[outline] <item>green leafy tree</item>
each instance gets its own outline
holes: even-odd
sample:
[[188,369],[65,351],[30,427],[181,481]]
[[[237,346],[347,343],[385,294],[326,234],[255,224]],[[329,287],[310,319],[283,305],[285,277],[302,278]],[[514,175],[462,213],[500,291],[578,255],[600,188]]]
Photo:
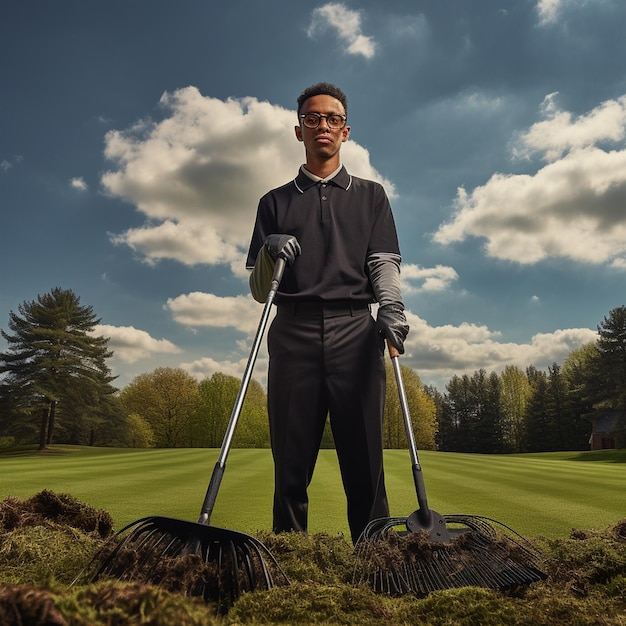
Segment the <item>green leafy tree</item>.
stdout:
[[441,449],[442,437],[441,430],[441,426],[443,422],[443,415],[445,404],[445,399],[443,394],[433,385],[424,385],[424,391],[432,401],[435,408],[436,429],[435,440],[435,449]]
[[531,390],[526,374],[517,366],[507,365],[500,375],[503,430],[503,443],[506,449],[512,452],[524,452],[526,448],[526,409]]
[[200,442],[203,447],[217,448],[221,446],[237,395],[241,383],[236,377],[227,375],[221,372],[216,372],[208,379],[202,380],[199,384],[200,397],[197,409],[196,430]]
[[[431,396],[427,393],[417,373],[412,369],[406,366],[401,366],[400,368],[413,430],[415,436],[416,444],[419,449],[435,449],[435,442],[437,430],[437,412],[435,403]],[[403,417],[396,382],[391,363],[387,361],[387,382],[383,437],[383,444],[385,448],[397,449],[407,447],[407,442]]]
[[249,383],[245,398],[242,406],[240,419],[238,423],[233,442],[233,446],[237,447],[254,448],[267,448],[270,444],[269,425],[267,411],[267,399],[265,391],[259,382],[253,379]]
[[197,381],[187,372],[179,368],[158,368],[152,372],[137,376],[121,391],[120,398],[127,413],[140,415],[150,426],[154,434],[156,447],[186,447],[192,445],[192,424],[197,408],[200,395]]
[[[108,348],[108,339],[94,334],[95,326],[100,323],[91,306],[80,305],[80,298],[70,291],[55,287],[52,291],[19,305],[17,313],[10,311],[9,332],[0,331],[9,348],[0,354],[0,373],[2,377],[2,395],[11,407],[11,421],[16,431],[33,430],[32,415],[40,414],[39,444],[40,450],[52,443],[57,423],[66,426],[73,419],[87,419],[109,404],[108,399],[117,391],[111,384],[114,379],[105,361],[113,354]],[[28,420],[28,428],[15,424]]]
[[152,429],[146,420],[140,415],[132,412],[127,418],[128,424],[128,441],[129,447],[136,448],[150,448],[154,447],[155,439]]
[[[200,398],[197,414],[197,431],[203,446],[216,448],[221,446],[241,385],[241,379],[217,371],[209,378],[200,382]],[[267,412],[267,401],[265,392],[258,381],[251,379],[247,388],[232,443],[233,447],[269,447],[269,430]]]
[[[383,448],[396,449],[405,448],[407,445],[400,402],[394,375],[390,362],[386,362],[386,384],[385,407],[383,423]],[[407,388],[407,381],[404,380],[405,392]]]

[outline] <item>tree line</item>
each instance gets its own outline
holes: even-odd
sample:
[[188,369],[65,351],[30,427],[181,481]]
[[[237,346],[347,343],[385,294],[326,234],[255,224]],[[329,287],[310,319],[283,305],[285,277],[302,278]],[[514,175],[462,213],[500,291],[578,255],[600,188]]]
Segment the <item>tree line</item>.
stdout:
[[[94,329],[101,322],[90,306],[84,306],[72,291],[55,288],[51,292],[21,304],[16,312],[10,311],[9,331],[1,330],[9,349],[0,353],[0,444],[38,443],[41,451],[54,442],[81,445],[142,447],[220,447],[242,381],[236,377],[217,372],[209,378],[198,381],[181,368],[162,368],[137,376],[120,391],[113,386],[114,379],[106,362],[114,353],[108,349],[108,339],[95,334]],[[265,391],[257,380],[252,379],[249,384],[233,440],[235,447],[270,447]],[[424,448],[435,448],[436,408],[434,400],[428,395],[416,373],[409,368],[403,368],[407,397],[418,443]],[[392,448],[405,446],[402,419],[395,383],[387,388],[388,399],[385,420],[384,446]],[[323,447],[333,447],[332,431],[327,423],[322,442]]]
[[562,365],[554,363],[544,372],[531,365],[524,370],[514,366],[506,366],[500,374],[488,373],[482,369],[471,375],[455,376],[448,382],[444,395],[433,389],[429,390],[438,407],[438,449],[448,451],[487,453],[514,453],[588,449],[592,420],[610,413],[619,415],[613,434],[618,448],[626,444],[626,305],[612,310],[598,326],[598,339],[571,352]]
[[[41,450],[54,442],[82,445],[141,447],[220,447],[241,382],[239,378],[218,372],[200,382],[180,368],[160,368],[138,376],[122,389],[117,389],[107,361],[113,354],[106,339],[93,332],[100,321],[90,306],[84,306],[71,290],[55,289],[10,311],[8,331],[0,331],[9,348],[0,354],[0,445],[38,443]],[[626,306],[611,311],[598,327],[598,340],[571,353],[562,365],[552,364],[545,373],[530,365],[525,371],[509,365],[499,374],[478,370],[473,375],[453,376],[442,393],[435,388],[424,386],[414,369],[400,366],[418,448],[481,453],[527,452],[587,448],[591,419],[605,410],[623,411],[626,404]],[[251,379],[233,441],[235,447],[270,447],[265,391],[258,381]],[[384,444],[386,448],[406,448],[405,430],[395,380],[388,362],[386,407],[384,419]],[[322,447],[333,447],[332,431],[328,423],[322,439]]]

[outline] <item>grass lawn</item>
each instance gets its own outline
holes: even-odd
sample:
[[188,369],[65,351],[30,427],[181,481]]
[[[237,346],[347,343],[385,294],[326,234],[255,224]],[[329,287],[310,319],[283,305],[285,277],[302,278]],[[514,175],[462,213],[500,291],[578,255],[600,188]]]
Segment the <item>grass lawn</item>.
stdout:
[[[626,517],[626,449],[618,451],[553,453],[518,455],[474,455],[423,451],[420,456],[431,508],[443,514],[462,513],[484,515],[505,523],[527,537],[566,538],[572,529],[602,529]],[[44,489],[70,494],[82,501],[110,512],[118,528],[141,517],[155,514],[192,520],[197,518],[218,452],[214,449],[116,449],[67,446],[59,445],[44,453],[28,450],[0,450],[0,499],[10,496],[25,498]],[[245,532],[271,528],[271,507],[273,483],[270,450],[233,449],[230,454],[211,524]],[[334,450],[322,450],[310,490],[310,532],[348,533],[345,511],[345,500]],[[407,516],[417,507],[408,452],[404,450],[387,450],[385,454],[387,485],[392,515]]]

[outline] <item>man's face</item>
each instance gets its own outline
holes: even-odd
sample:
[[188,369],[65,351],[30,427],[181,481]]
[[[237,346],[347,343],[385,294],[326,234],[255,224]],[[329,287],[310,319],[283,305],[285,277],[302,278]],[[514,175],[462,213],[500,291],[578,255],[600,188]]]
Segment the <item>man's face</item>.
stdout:
[[[340,129],[330,129],[325,117],[320,119],[318,128],[308,128],[301,124],[295,127],[296,138],[304,143],[307,156],[320,159],[329,159],[339,154],[342,143],[348,140],[350,129],[347,125]],[[340,101],[331,96],[325,94],[310,97],[303,103],[300,114],[313,113],[324,115],[330,115],[334,114],[345,115],[345,111]]]

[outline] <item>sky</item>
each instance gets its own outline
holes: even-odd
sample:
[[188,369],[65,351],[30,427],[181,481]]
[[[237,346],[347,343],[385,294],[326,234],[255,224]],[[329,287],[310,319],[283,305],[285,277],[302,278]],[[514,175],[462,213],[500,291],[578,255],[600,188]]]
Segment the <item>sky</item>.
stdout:
[[[206,0],[14,0],[0,5],[0,327],[7,331],[10,312],[57,287],[71,290],[101,319],[96,331],[109,337],[114,356],[108,361],[120,389],[136,376],[163,367],[183,368],[199,380],[220,372],[241,377],[263,308],[249,296],[245,259],[260,196],[295,177],[305,155],[294,134],[296,98],[305,87],[320,81],[334,82],[348,94],[350,141],[343,146],[343,162],[352,174],[381,181],[391,199],[403,258],[401,274],[410,332],[402,362],[443,392],[451,376],[501,370],[506,366],[546,368],[597,337],[597,327],[611,310],[625,304],[626,264],[626,3],[622,0],[347,0],[340,2],[278,0],[213,2]],[[253,376],[264,383],[268,357],[263,343]]]

